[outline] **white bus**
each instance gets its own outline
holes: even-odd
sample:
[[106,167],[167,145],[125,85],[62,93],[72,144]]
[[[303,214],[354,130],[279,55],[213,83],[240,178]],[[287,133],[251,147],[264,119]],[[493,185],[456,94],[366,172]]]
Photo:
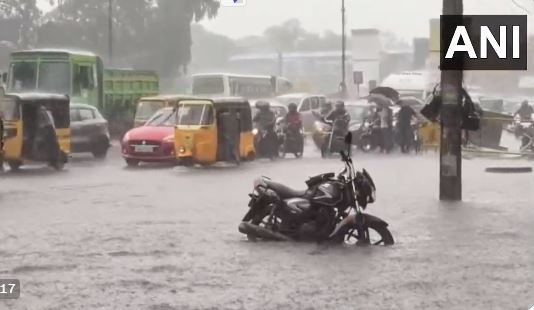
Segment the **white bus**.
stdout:
[[292,88],[291,82],[284,78],[272,76],[252,75],[243,75],[223,73],[215,73],[213,74],[196,74],[192,76],[192,93],[194,96],[229,97],[237,96],[249,99],[268,98],[289,92]]

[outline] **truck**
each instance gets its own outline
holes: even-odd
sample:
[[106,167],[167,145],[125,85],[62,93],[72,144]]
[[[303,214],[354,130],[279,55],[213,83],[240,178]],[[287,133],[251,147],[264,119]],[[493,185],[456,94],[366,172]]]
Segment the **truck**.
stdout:
[[3,81],[6,85],[6,93],[33,92],[40,92],[66,94],[70,97],[71,103],[87,104],[98,108],[109,122],[111,134],[120,134],[133,126],[136,104],[139,98],[159,94],[159,78],[157,72],[131,69],[117,69],[105,68],[102,59],[96,54],[89,52],[60,49],[34,49],[11,53],[8,72]]

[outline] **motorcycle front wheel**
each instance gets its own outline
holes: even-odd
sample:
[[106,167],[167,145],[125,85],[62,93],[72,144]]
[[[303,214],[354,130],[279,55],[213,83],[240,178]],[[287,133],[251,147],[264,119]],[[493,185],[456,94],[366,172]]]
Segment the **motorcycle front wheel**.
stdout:
[[392,234],[386,226],[377,223],[369,222],[365,230],[363,231],[364,235],[360,237],[356,228],[350,229],[344,236],[343,240],[344,244],[361,246],[364,245],[371,245],[378,246],[376,245],[390,246],[394,244],[394,240]]

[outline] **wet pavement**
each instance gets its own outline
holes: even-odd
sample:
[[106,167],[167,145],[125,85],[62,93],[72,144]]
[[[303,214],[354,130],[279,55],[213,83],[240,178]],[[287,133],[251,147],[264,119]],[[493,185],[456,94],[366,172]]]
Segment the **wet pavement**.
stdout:
[[23,284],[20,300],[0,301],[0,309],[145,309],[149,310],[192,309],[527,309],[534,303],[534,174],[490,174],[483,172],[486,167],[504,165],[533,166],[528,160],[464,160],[464,203],[438,203],[438,159],[436,155],[356,155],[357,165],[369,169],[378,186],[378,201],[366,211],[387,220],[397,243],[392,247],[359,248],[343,246],[329,247],[323,245],[249,242],[236,229],[246,209],[254,177],[266,175],[297,188],[303,188],[306,177],[319,173],[340,170],[343,166],[338,159],[321,160],[317,152],[309,148],[304,159],[262,160],[237,167],[227,166],[196,168],[145,166],[135,169],[126,168],[116,148],[104,162],[77,156],[63,173],[44,169],[26,169],[19,173],[0,175],[0,278],[19,278]]

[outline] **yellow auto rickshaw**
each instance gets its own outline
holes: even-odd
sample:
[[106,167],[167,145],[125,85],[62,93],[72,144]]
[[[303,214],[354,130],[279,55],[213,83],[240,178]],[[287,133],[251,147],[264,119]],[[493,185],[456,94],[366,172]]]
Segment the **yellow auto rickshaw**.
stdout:
[[247,100],[240,98],[225,98],[221,99],[191,99],[179,101],[175,116],[177,125],[175,131],[175,152],[178,164],[187,165],[199,164],[206,165],[224,161],[238,164],[242,160],[251,160],[255,158],[254,139],[250,104]]
[[134,120],[134,126],[137,127],[143,126],[155,113],[161,109],[168,107],[175,106],[180,100],[185,99],[194,99],[194,97],[185,95],[162,95],[158,96],[141,98],[137,105],[136,112]]
[[[0,105],[0,172],[3,172],[4,168],[4,127],[3,112],[1,102]],[[1,101],[1,97],[0,99]]]
[[52,94],[32,93],[21,93],[19,94],[6,94],[2,100],[2,108],[4,123],[4,159],[13,171],[17,171],[24,162],[44,162],[58,170],[62,169],[68,158],[70,151],[70,100],[68,96]]
[[440,147],[441,131],[440,122],[431,122],[426,120],[419,125],[417,133],[419,137],[420,141],[420,147],[422,151],[426,151],[431,150],[438,151]]

